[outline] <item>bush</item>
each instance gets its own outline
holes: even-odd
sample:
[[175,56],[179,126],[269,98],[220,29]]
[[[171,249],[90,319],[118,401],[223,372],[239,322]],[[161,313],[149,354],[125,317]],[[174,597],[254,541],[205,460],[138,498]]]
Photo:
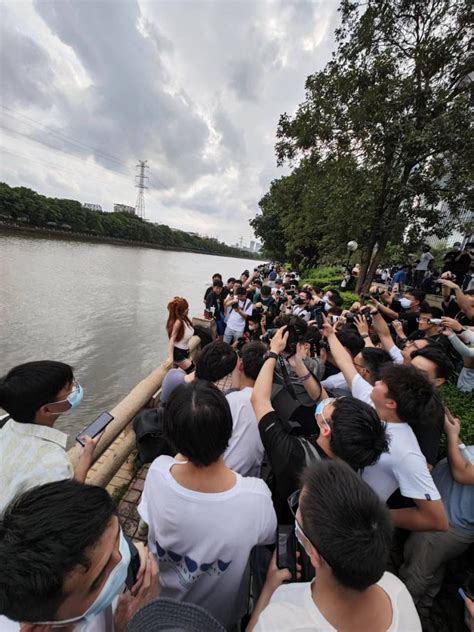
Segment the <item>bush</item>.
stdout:
[[343,306],[344,309],[350,309],[350,308],[355,301],[360,302],[361,298],[358,294],[348,291],[346,292],[342,291],[344,292],[340,292],[340,294],[344,301]]
[[449,382],[442,387],[441,397],[453,415],[461,420],[461,440],[467,445],[474,445],[474,393],[466,393],[459,391],[456,384]]

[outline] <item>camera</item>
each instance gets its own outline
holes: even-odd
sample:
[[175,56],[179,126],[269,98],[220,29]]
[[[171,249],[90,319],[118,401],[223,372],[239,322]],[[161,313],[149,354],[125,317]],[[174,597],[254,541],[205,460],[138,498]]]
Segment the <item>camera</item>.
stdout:
[[433,325],[441,325],[442,323],[442,319],[438,318],[430,318],[428,322]]
[[[288,335],[287,343],[284,351],[287,356],[290,357],[296,353],[297,346],[299,342],[303,341],[305,335],[308,329],[308,325],[303,319],[293,315],[289,320],[286,326],[286,331]],[[261,338],[262,342],[269,344],[271,340],[279,329],[274,328],[268,330]]]
[[294,302],[295,305],[303,305],[305,302],[305,300],[299,297],[297,297]]

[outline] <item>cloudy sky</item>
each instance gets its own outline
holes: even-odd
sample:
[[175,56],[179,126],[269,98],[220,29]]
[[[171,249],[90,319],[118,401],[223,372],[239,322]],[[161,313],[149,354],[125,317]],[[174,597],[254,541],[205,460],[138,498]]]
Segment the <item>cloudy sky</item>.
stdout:
[[274,148],[277,123],[281,112],[293,112],[304,96],[305,77],[326,65],[334,48],[334,29],[338,22],[337,1],[311,2],[299,1],[267,2],[263,0],[186,0],[143,2],[124,0],[65,0],[50,2],[4,1],[0,4],[1,90],[0,117],[1,147],[0,179],[13,186],[27,186],[47,195],[101,204],[104,210],[112,210],[114,202],[135,205],[134,173],[138,159],[149,160],[150,187],[146,200],[146,218],[172,226],[215,236],[229,243],[253,238],[248,220],[256,214],[259,200],[273,179],[284,172],[276,167]]

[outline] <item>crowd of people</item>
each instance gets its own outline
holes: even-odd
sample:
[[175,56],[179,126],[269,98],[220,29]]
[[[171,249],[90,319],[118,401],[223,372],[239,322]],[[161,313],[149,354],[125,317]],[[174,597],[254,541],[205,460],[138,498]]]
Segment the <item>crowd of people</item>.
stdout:
[[[186,298],[176,297],[168,304],[168,355],[158,408],[139,414],[134,425],[140,457],[150,464],[138,509],[148,546],[129,541],[118,520],[116,508],[106,490],[85,483],[99,437],[87,438],[75,469],[66,452],[66,436],[54,427],[59,416],[81,404],[83,390],[69,365],[51,361],[30,362],[13,368],[0,380],[0,405],[8,415],[0,421],[0,631],[48,632],[53,628],[86,632],[173,630],[321,631],[408,632],[435,629],[430,615],[449,560],[471,555],[474,541],[474,447],[459,442],[463,420],[455,417],[443,401],[443,386],[448,380],[464,392],[474,391],[474,291],[447,269],[438,280],[443,292],[440,306],[433,305],[420,287],[410,287],[406,276],[391,277],[348,307],[339,288],[310,287],[278,264],[266,264],[226,281],[216,272],[202,300],[207,327],[193,325]],[[468,626],[474,621],[474,578],[466,571],[461,582]],[[197,333],[202,349],[195,355],[191,342]]]

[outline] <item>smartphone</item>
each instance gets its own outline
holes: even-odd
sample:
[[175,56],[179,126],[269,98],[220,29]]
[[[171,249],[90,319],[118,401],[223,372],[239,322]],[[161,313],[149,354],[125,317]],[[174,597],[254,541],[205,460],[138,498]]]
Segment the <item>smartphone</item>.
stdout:
[[296,572],[296,557],[297,543],[293,525],[278,525],[277,532],[277,555],[276,560],[278,569],[288,569],[291,574],[291,581],[296,581],[297,577]]
[[114,418],[109,412],[103,412],[100,416],[93,421],[90,425],[85,428],[77,435],[76,440],[79,443],[83,446],[85,445],[84,436],[88,436],[93,438],[102,432],[107,426]]
[[125,538],[129,546],[131,555],[131,559],[129,565],[127,575],[125,582],[126,586],[130,591],[136,582],[138,573],[140,568],[140,558],[139,553],[136,547],[130,538],[129,539],[126,535]]

